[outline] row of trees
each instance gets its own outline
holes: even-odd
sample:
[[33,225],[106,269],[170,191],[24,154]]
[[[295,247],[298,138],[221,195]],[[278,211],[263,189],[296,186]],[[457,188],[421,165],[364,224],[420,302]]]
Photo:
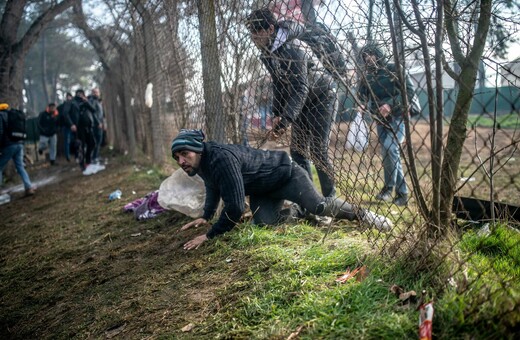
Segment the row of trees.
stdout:
[[94,50],[80,41],[76,41],[66,32],[66,28],[52,25],[42,32],[39,40],[28,53],[24,68],[24,86],[26,99],[25,108],[30,115],[39,113],[49,102],[57,102],[64,98],[65,93],[78,86],[85,87],[90,85],[88,81],[96,76],[95,67],[97,60]]

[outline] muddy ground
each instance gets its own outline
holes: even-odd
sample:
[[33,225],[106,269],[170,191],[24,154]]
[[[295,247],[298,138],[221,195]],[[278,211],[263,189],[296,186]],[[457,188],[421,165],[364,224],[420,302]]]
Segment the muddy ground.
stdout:
[[[180,236],[174,231],[185,221],[185,217],[177,213],[169,213],[144,223],[135,221],[133,216],[122,212],[122,205],[157,188],[163,178],[155,170],[134,166],[119,160],[110,159],[106,170],[91,176],[83,176],[75,165],[63,163],[56,167],[38,165],[28,170],[35,183],[47,176],[58,175],[60,179],[39,187],[36,196],[23,197],[23,192],[12,193],[12,202],[0,206],[0,245],[0,296],[0,338],[28,338],[110,337],[124,330],[125,336],[144,337],[156,334],[156,329],[161,328],[161,334],[167,333],[172,324],[178,329],[185,319],[193,320],[190,313],[212,299],[210,290],[192,291],[189,296],[178,296],[179,286],[171,283],[185,271],[202,264],[201,254],[187,254],[180,249],[190,232]],[[122,200],[108,201],[108,196],[114,189],[122,189]]]

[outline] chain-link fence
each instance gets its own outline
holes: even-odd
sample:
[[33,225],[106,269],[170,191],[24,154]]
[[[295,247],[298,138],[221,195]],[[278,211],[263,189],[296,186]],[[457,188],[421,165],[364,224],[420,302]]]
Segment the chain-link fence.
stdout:
[[[180,128],[203,128],[210,140],[288,151],[302,165],[311,160],[323,196],[337,194],[350,202],[390,218],[397,226],[388,234],[366,229],[366,234],[382,254],[410,259],[413,272],[427,270],[440,291],[467,296],[466,317],[484,313],[493,306],[503,315],[519,311],[518,270],[519,245],[517,241],[519,188],[520,62],[501,62],[511,50],[520,24],[513,14],[519,9],[509,2],[476,2],[340,1],[273,0],[257,1],[175,1],[146,2],[135,0],[123,7],[113,6],[121,25],[113,32],[83,28],[91,42],[106,37],[110,43],[95,47],[104,63],[106,76],[102,87],[108,113],[111,144],[139,156],[141,152],[158,164],[169,158],[169,143]],[[78,21],[83,20],[80,12],[76,11]]]

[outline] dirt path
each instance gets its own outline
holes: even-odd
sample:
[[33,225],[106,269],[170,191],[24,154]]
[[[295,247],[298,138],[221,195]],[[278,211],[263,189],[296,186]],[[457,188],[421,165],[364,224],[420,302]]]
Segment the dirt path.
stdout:
[[[197,289],[190,285],[183,291],[175,279],[194,268],[202,268],[204,252],[189,255],[182,251],[182,244],[198,231],[185,233],[179,237],[175,229],[186,222],[186,217],[172,211],[147,222],[137,222],[131,214],[122,213],[122,205],[156,189],[164,178],[153,169],[126,164],[110,159],[106,170],[91,176],[84,176],[70,164],[51,168],[30,169],[35,181],[53,178],[39,188],[36,196],[26,197],[14,190],[12,202],[0,206],[0,297],[0,338],[62,338],[79,337],[110,338],[122,332],[132,338],[168,333],[173,326],[184,325],[184,320],[197,320],[202,318],[201,310],[210,311],[202,306],[215,303],[214,286]],[[108,201],[108,196],[114,189],[122,189],[122,200]],[[178,258],[183,258],[181,266]]]

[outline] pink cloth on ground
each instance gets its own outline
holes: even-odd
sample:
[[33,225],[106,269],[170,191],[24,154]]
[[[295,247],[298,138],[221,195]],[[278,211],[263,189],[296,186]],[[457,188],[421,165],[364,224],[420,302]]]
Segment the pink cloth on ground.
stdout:
[[123,207],[123,211],[128,212],[134,212],[134,217],[138,220],[144,220],[153,218],[167,210],[158,204],[158,190],[149,193],[142,198],[137,199],[127,204]]

